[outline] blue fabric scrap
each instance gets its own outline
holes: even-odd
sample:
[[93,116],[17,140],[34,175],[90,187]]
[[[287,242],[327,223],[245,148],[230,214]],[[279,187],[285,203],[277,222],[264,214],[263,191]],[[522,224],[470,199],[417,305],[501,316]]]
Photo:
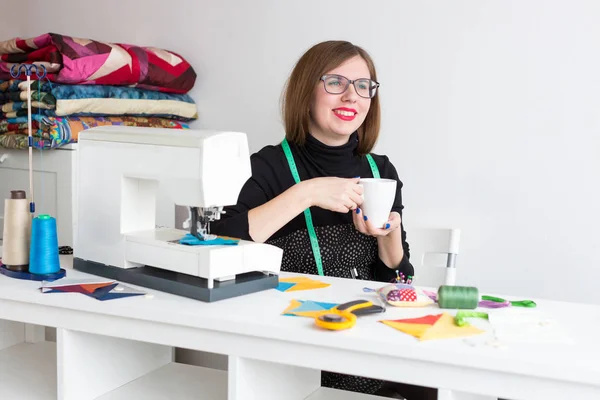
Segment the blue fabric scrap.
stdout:
[[220,237],[215,238],[217,239],[209,240],[202,240],[190,234],[186,234],[181,240],[180,238],[179,244],[188,245],[193,245],[191,246],[198,245],[237,245],[239,241],[238,239],[227,239]]
[[296,285],[296,283],[288,282],[279,282],[279,283],[276,289],[282,292],[284,292],[288,289]]
[[[333,303],[314,301],[308,301],[298,300],[301,304],[301,305],[289,311],[290,312],[318,311],[330,310],[339,304]],[[295,314],[287,313],[283,316],[296,316]]]

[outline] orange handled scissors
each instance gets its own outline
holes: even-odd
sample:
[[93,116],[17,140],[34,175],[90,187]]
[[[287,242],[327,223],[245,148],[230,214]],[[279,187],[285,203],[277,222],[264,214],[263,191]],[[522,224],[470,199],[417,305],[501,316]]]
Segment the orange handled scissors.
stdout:
[[330,330],[342,330],[351,328],[355,325],[358,316],[366,315],[385,312],[385,308],[381,306],[375,305],[371,302],[366,300],[356,300],[336,306],[332,309],[324,311],[315,316],[315,321],[316,325],[322,328]]

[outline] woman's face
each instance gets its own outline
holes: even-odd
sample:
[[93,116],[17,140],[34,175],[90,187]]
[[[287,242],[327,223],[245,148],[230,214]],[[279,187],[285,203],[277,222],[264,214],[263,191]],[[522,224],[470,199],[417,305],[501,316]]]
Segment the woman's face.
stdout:
[[[371,99],[359,96],[355,88],[351,83],[343,94],[331,94],[324,89],[327,84],[329,92],[334,92],[340,88],[340,79],[333,78],[326,82],[320,81],[314,90],[310,109],[310,133],[317,139],[325,144],[332,146],[338,146],[347,143],[351,134],[357,130],[363,123],[370,107]],[[366,78],[371,79],[367,64],[361,57],[357,56],[350,59],[341,65],[325,74],[330,75],[339,75],[351,80]],[[357,83],[356,85],[363,89],[364,84]]]

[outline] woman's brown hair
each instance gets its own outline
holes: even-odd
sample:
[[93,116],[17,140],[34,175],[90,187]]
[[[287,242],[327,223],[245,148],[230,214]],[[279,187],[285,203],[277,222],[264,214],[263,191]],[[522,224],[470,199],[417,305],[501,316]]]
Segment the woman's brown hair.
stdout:
[[[377,81],[376,71],[372,59],[365,50],[347,41],[325,41],[311,47],[297,62],[286,84],[283,95],[282,110],[286,139],[299,145],[303,145],[309,132],[309,124],[310,118],[309,109],[315,86],[323,75],[355,56],[360,56],[367,64],[372,80]],[[380,126],[380,111],[379,96],[375,95],[371,100],[370,108],[364,121],[358,130],[359,142],[357,152],[362,155],[369,153],[378,139]]]

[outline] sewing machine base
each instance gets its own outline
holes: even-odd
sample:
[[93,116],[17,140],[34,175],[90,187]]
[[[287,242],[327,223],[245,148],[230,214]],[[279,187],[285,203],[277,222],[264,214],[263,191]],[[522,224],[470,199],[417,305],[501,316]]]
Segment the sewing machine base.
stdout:
[[208,288],[206,279],[194,276],[147,266],[137,268],[123,269],[77,258],[73,259],[73,268],[79,271],[168,293],[206,302],[213,302],[274,288],[278,286],[279,282],[278,275],[255,272],[250,272],[237,275],[235,279],[221,282],[215,281],[212,289]]

